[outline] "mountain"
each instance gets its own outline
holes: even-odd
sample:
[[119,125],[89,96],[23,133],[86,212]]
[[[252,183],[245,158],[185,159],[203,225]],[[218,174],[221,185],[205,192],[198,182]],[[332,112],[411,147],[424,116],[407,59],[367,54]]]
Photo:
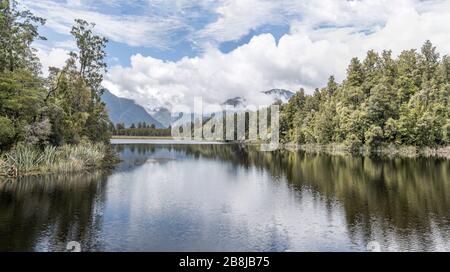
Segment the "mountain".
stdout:
[[246,100],[244,98],[240,97],[237,97],[229,99],[222,103],[222,105],[229,105],[235,107],[237,107],[242,106],[246,104]]
[[120,123],[124,123],[126,127],[131,126],[132,122],[136,124],[140,122],[144,122],[148,124],[154,124],[156,128],[164,128],[165,126],[163,125],[154,118],[140,105],[136,104],[134,100],[118,97],[106,90],[101,98],[106,105],[109,115],[111,121],[115,124]]
[[[282,89],[272,89],[267,91],[263,91],[262,93],[272,98],[273,102],[271,103],[286,103],[294,94],[294,93],[288,90]],[[247,102],[245,98],[241,97],[235,97],[229,99],[222,103],[222,105],[229,105],[239,109],[240,108],[244,108],[247,106]]]
[[[170,111],[164,107],[158,108],[151,113],[153,114],[148,113],[145,108],[137,104],[134,100],[118,97],[106,90],[102,96],[102,100],[106,105],[110,119],[115,124],[120,123],[124,123],[127,128],[133,124],[135,124],[144,122],[148,124],[154,124],[156,128],[166,128],[170,126],[172,122],[177,120],[179,118],[173,118]],[[284,103],[295,94],[287,90],[279,89],[274,89],[267,91],[261,92],[274,98],[274,102],[279,101]],[[241,97],[235,97],[229,99],[222,103],[222,105],[229,105],[233,107],[237,110],[246,108],[247,102],[245,98]]]
[[272,97],[276,103],[277,102],[286,103],[294,94],[294,93],[288,90],[282,89],[272,89],[270,90],[262,92],[267,95]]
[[167,109],[163,107],[156,109],[151,115],[155,119],[165,127],[169,127],[171,124],[173,120],[171,114],[171,112]]

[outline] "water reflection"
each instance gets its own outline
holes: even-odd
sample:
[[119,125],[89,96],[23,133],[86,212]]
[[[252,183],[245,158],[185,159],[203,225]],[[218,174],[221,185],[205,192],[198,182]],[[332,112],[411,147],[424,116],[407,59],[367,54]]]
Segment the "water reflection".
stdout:
[[98,230],[102,223],[101,211],[105,200],[105,189],[107,174],[102,172],[95,172],[70,175],[51,175],[39,177],[26,177],[16,181],[0,181],[0,251],[64,251],[68,241],[83,241],[84,248],[90,248],[95,246]]
[[377,240],[384,250],[450,250],[450,161],[435,159],[394,159],[342,156],[311,155],[286,151],[259,152],[257,147],[232,145],[146,145],[116,145],[123,161],[112,173],[94,173],[63,177],[49,176],[24,180],[14,183],[0,183],[0,250],[58,250],[61,244],[71,240],[81,240],[85,250],[132,251],[225,251],[231,250],[248,251],[332,251],[365,250],[368,242]]

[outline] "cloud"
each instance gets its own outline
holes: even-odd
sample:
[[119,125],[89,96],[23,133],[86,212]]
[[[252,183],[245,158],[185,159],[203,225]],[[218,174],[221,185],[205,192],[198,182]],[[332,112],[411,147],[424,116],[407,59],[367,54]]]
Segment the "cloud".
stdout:
[[68,55],[70,51],[70,50],[67,49],[63,47],[53,48],[48,47],[41,44],[37,44],[35,47],[37,51],[36,54],[38,58],[39,58],[42,65],[42,74],[45,76],[49,75],[48,74],[48,68],[51,67],[62,68],[64,65],[69,56]]
[[[130,2],[123,0],[71,0],[58,4],[49,0],[36,1],[24,0],[23,2],[39,15],[48,18],[47,27],[61,34],[68,34],[74,18],[83,18],[97,23],[96,31],[114,41],[133,46],[139,46],[170,50],[180,39],[202,48],[201,54],[195,57],[185,57],[177,61],[166,61],[140,54],[132,55],[130,67],[119,65],[111,66],[103,84],[116,94],[135,99],[149,109],[181,103],[188,103],[195,96],[202,96],[208,103],[220,103],[232,97],[243,96],[251,103],[263,103],[265,99],[261,92],[273,88],[284,88],[294,90],[304,87],[310,93],[314,88],[324,86],[328,77],[333,74],[340,80],[344,78],[347,65],[353,56],[362,58],[368,50],[392,49],[395,55],[404,49],[419,48],[425,40],[430,39],[444,55],[450,53],[450,1],[438,0],[421,1],[417,0],[356,0],[350,1],[322,0],[280,0],[276,1],[262,0],[176,0],[172,1],[152,0]],[[276,25],[288,26],[290,30],[277,41],[270,32],[254,36],[250,41],[225,54],[218,49],[222,42],[238,40],[253,31]],[[39,55],[45,66],[60,66],[64,61],[68,50],[73,50],[73,42],[59,42],[50,47],[39,47]]]
[[[426,39],[432,40],[441,52],[446,54],[450,53],[450,25],[447,20],[450,16],[450,3],[446,1],[429,1],[425,3],[405,0],[389,6],[389,10],[381,5],[386,1],[349,1],[339,4],[334,1],[324,1],[331,6],[319,4],[300,4],[297,9],[305,8],[302,18],[292,20],[290,24],[291,30],[277,42],[271,34],[263,34],[255,36],[249,42],[228,53],[222,53],[214,46],[207,47],[201,56],[190,58],[186,57],[178,61],[164,61],[151,57],[138,54],[131,57],[131,67],[112,66],[104,85],[116,94],[136,99],[148,109],[178,103],[188,103],[196,96],[202,96],[207,103],[220,103],[231,97],[243,96],[251,103],[260,103],[263,99],[261,92],[273,88],[284,88],[296,90],[304,86],[310,94],[314,88],[324,86],[328,77],[333,74],[340,80],[344,78],[347,65],[352,57],[363,57],[368,50],[373,49],[377,50],[390,49],[396,54],[405,49],[419,48]],[[219,26],[220,18],[216,23],[205,28],[204,33],[215,33],[212,29]],[[239,28],[236,24],[231,29]],[[228,12],[223,9],[224,15]]]
[[281,3],[276,1],[264,0],[228,0],[223,2],[223,4],[215,8],[214,12],[219,15],[219,18],[194,35],[198,39],[208,39],[209,41],[220,42],[236,40],[245,35],[250,31],[266,24],[270,24],[281,23],[282,17],[280,13],[276,12]]
[[225,0],[217,7],[212,11],[219,16],[217,20],[209,24],[203,29],[196,33],[196,38],[205,40],[209,42],[220,42],[237,40],[246,35],[252,30],[256,30],[261,27],[267,25],[289,25],[293,20],[301,21],[302,25],[311,29],[325,27],[347,27],[352,26],[361,29],[371,28],[377,25],[383,24],[390,16],[395,15],[396,11],[405,7],[409,6],[417,1],[401,0],[397,1],[377,0],[340,1],[332,0],[306,0],[302,1],[294,0],[280,0],[276,1],[264,0]]
[[[133,46],[150,46],[154,48],[163,49],[169,48],[177,31],[182,31],[187,27],[177,16],[170,16],[132,15],[108,14],[100,11],[96,8],[99,3],[90,8],[86,3],[88,1],[70,1],[58,4],[53,1],[47,0],[34,1],[24,0],[23,4],[30,8],[34,13],[47,19],[46,27],[47,27],[58,33],[65,35],[69,33],[75,19],[80,18],[97,24],[95,30],[111,40]],[[121,1],[110,1],[109,5],[119,5]],[[109,1],[102,1],[105,3]]]

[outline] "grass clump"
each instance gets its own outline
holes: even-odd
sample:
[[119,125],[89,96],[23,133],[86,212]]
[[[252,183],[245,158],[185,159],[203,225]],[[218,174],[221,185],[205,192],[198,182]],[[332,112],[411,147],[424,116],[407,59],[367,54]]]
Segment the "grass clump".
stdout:
[[66,145],[59,147],[47,146],[42,150],[36,148],[28,145],[18,145],[0,158],[0,175],[11,177],[15,175],[21,176],[25,175],[45,173],[49,172],[62,173],[74,172],[86,169],[104,165],[104,161],[106,157],[111,155],[106,145],[102,143],[93,143],[88,142],[75,145]]

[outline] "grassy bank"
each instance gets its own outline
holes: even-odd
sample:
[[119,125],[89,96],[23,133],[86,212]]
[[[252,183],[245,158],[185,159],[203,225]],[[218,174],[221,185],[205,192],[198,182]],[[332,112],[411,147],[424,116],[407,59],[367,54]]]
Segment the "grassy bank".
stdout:
[[282,146],[287,150],[296,151],[301,150],[307,153],[322,153],[334,155],[347,154],[369,155],[371,154],[392,157],[406,157],[410,158],[421,157],[434,157],[450,159],[450,147],[435,147],[437,148],[427,147],[404,146],[388,145],[380,146],[375,149],[361,148],[357,150],[351,150],[349,147],[342,144],[329,144],[327,145],[311,144],[300,145],[291,143],[287,143]]
[[48,146],[41,150],[25,145],[19,145],[1,156],[0,159],[0,178],[14,178],[19,176],[34,175],[48,173],[68,173],[95,168],[99,168],[108,167],[114,164],[117,160],[114,153],[109,146],[100,143],[96,144],[90,143],[83,143],[76,145],[66,145],[59,147]]

